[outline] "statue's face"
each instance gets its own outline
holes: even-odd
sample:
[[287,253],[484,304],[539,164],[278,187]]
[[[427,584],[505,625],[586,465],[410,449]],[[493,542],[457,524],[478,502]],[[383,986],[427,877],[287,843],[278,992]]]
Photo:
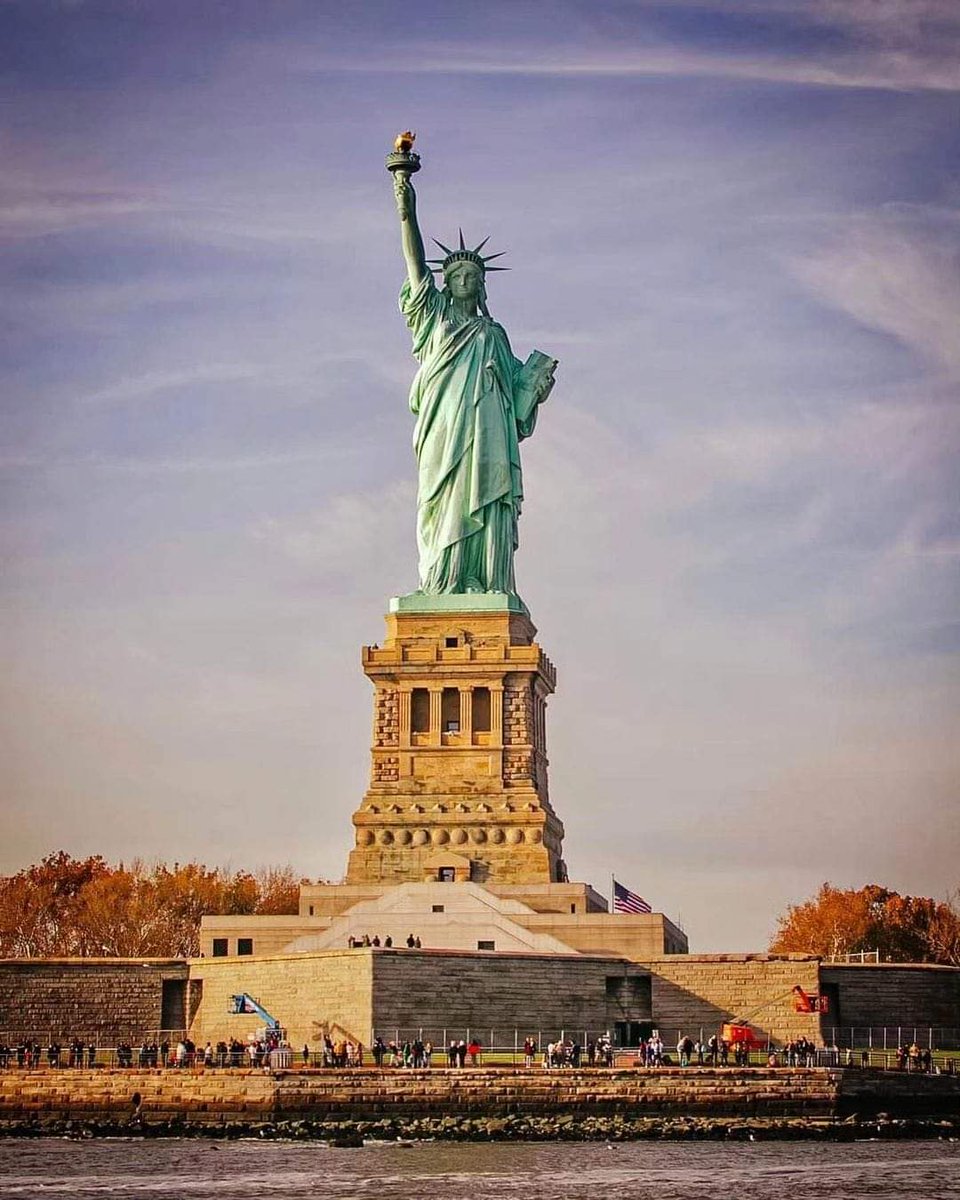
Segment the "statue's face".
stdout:
[[480,295],[482,280],[482,273],[475,264],[468,262],[461,262],[453,265],[445,274],[445,282],[451,294],[455,299],[477,303]]

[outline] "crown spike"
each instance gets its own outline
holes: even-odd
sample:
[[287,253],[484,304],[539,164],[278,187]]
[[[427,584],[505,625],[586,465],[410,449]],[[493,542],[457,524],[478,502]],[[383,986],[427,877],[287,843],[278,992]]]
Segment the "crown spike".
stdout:
[[447,256],[443,259],[428,259],[427,263],[440,263],[440,273],[444,272],[456,263],[461,262],[471,262],[482,271],[499,269],[503,270],[508,268],[487,267],[488,263],[503,256],[507,252],[501,252],[485,256],[480,253],[489,241],[489,236],[482,241],[475,249],[469,249],[466,245],[461,227],[458,231],[459,249],[453,250],[435,238],[431,239]]

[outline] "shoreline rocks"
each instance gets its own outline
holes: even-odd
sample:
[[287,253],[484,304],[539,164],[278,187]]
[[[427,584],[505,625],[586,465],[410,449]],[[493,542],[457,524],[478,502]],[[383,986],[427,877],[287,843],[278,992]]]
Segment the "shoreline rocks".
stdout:
[[497,1141],[601,1141],[618,1142],[643,1140],[700,1141],[745,1141],[804,1140],[835,1142],[874,1140],[960,1140],[960,1117],[893,1118],[885,1116],[834,1118],[762,1118],[551,1116],[510,1115],[503,1117],[471,1117],[455,1116],[344,1121],[300,1119],[192,1123],[179,1117],[162,1120],[132,1119],[32,1119],[0,1121],[0,1138],[30,1138],[53,1137],[86,1140],[102,1138],[144,1139],[165,1138],[228,1140],[250,1139],[329,1142],[334,1148],[361,1148],[365,1141],[428,1141],[478,1142]]

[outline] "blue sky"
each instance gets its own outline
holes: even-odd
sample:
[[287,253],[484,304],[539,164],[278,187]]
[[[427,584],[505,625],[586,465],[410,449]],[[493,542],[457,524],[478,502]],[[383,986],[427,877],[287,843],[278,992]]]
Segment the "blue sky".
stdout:
[[940,896],[957,886],[958,412],[960,7],[951,0],[719,0],[712,3],[389,4],[0,0],[0,51],[5,95],[0,182],[0,457],[4,700],[0,869],[13,870],[52,849],[251,865],[288,861],[311,877],[339,878],[366,778],[372,696],[359,668],[359,645],[380,640],[387,597],[415,586],[414,474],[406,396],[414,366],[395,300],[403,270],[384,156],[398,128],[418,129],[420,214],[428,236],[490,238],[513,270],[491,278],[490,305],[522,358],[535,346],[561,359],[557,385],[526,452],[518,580],[560,678],[549,716],[552,800],[566,825],[570,875],[605,887],[610,871],[685,924],[695,950],[763,948],[777,913],[827,880]]

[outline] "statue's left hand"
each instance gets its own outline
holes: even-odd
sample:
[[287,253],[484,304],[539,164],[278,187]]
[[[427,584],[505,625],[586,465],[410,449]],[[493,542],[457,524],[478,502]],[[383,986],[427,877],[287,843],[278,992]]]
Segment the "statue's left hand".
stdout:
[[555,382],[554,374],[558,365],[558,360],[554,360],[546,369],[543,374],[537,390],[541,398],[550,392]]

